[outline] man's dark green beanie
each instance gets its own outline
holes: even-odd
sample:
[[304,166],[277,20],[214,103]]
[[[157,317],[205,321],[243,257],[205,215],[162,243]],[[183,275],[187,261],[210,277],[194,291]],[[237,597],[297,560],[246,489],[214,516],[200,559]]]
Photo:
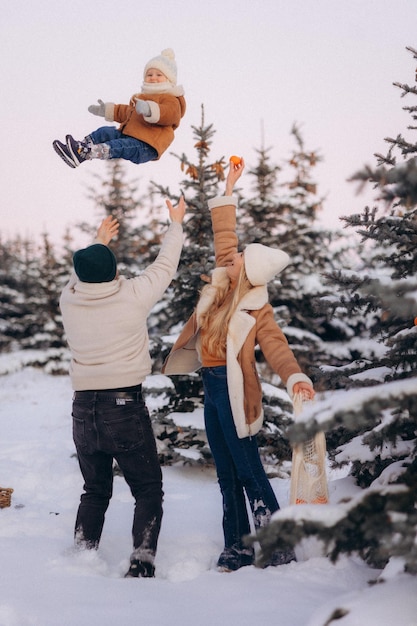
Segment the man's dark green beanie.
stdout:
[[73,258],[73,263],[75,271],[78,277],[82,282],[91,283],[111,282],[116,276],[117,268],[117,262],[114,254],[105,244],[93,244],[74,253]]

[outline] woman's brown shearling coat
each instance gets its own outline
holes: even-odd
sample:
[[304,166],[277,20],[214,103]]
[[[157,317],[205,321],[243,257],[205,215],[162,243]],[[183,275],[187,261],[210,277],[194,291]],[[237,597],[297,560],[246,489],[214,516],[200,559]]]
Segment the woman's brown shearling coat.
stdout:
[[[272,369],[279,375],[291,396],[294,383],[303,381],[311,383],[310,379],[302,372],[294,355],[283,333],[275,321],[272,307],[268,301],[267,285],[252,288],[242,299],[229,324],[226,355],[228,387],[232,411],[238,435],[241,439],[259,431],[263,423],[262,391],[255,360],[255,345],[259,346]],[[185,325],[173,347],[163,367],[163,373],[168,375],[189,373],[202,367],[199,355],[199,320],[202,313],[212,305],[215,286],[226,285],[229,281],[226,271],[226,266],[236,252],[238,243],[236,232],[236,203],[235,198],[224,196],[210,201],[216,261],[216,267],[212,275],[212,289],[202,295],[194,312]]]

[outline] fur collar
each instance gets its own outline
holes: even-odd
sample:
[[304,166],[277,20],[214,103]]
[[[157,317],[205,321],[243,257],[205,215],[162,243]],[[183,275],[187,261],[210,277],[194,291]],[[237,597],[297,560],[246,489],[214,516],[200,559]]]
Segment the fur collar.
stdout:
[[[167,81],[163,83],[143,83],[141,89],[141,94],[157,94],[166,93],[172,95],[176,97],[184,96],[184,88],[180,85],[177,86]],[[138,93],[134,95],[139,95]]]
[[[230,281],[225,267],[218,267],[213,270],[212,275],[212,279],[210,287],[206,288],[197,305],[196,312],[198,325],[200,325],[199,320],[201,319],[201,315],[207,311],[213,302],[217,288],[221,287],[225,287],[229,285]],[[268,301],[268,293],[266,285],[254,287],[245,295],[239,303],[236,311],[232,319],[240,312],[243,312],[261,309]]]

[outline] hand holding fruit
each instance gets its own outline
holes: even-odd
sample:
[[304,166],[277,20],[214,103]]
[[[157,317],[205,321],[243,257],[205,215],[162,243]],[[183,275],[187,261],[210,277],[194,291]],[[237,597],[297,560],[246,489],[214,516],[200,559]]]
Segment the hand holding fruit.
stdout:
[[226,188],[225,195],[232,195],[233,189],[235,184],[241,175],[245,166],[244,159],[236,156],[232,156],[229,160],[230,162],[230,166],[227,177],[226,182]]

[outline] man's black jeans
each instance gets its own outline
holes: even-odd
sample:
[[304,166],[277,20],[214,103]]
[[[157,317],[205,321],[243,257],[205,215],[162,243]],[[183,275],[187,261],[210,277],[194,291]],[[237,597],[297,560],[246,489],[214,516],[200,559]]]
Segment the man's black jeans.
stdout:
[[106,512],[112,495],[113,481],[113,458],[117,461],[120,468],[135,500],[135,507],[132,531],[134,552],[130,558],[153,563],[155,557],[162,516],[162,474],[158,458],[155,440],[148,411],[142,397],[140,387],[121,390],[108,390],[75,392],[73,400],[73,437],[77,452],[79,464],[84,480],[84,492],[81,496],[75,527],[75,540],[78,547],[98,548]]

